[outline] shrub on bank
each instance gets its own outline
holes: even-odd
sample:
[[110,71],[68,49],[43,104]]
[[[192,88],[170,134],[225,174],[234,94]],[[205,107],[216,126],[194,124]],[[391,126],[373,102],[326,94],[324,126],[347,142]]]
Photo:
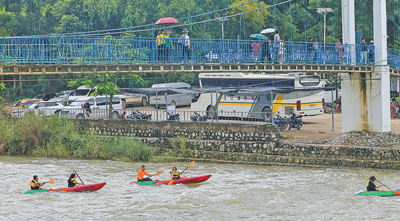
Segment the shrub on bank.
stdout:
[[120,159],[136,161],[148,161],[152,155],[152,149],[146,146],[140,141],[122,137],[107,138],[96,136],[93,132],[87,131],[78,131],[75,127],[74,123],[66,118],[60,118],[54,115],[50,117],[42,116],[36,116],[34,112],[25,114],[24,118],[20,120],[9,120],[0,117],[0,154],[7,155],[27,155],[65,158],[70,157],[86,159],[92,159],[115,160]]

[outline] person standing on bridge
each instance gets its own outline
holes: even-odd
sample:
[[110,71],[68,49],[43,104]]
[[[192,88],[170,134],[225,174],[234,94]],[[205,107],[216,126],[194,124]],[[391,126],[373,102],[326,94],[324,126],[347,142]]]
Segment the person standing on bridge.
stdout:
[[312,63],[314,50],[313,45],[313,37],[309,37],[309,42],[307,44],[307,59],[309,63]]
[[168,62],[172,61],[171,60],[170,56],[172,53],[174,49],[174,47],[170,38],[171,31],[169,30],[166,31],[166,36],[167,36],[165,40],[166,51],[165,52],[165,60]]
[[368,47],[366,41],[365,37],[364,39],[363,37],[362,40],[360,44],[361,46],[361,64],[363,65],[367,64],[368,54]]
[[268,40],[263,43],[262,46],[262,62],[266,62],[265,61],[266,58],[267,62],[266,60],[267,63],[271,63],[271,51],[270,53],[271,41],[269,37],[268,36]]
[[317,38],[315,39],[314,40],[313,48],[314,52],[314,56],[313,58],[314,64],[317,64],[319,61],[319,43]]
[[340,59],[340,64],[343,64],[345,49],[344,44],[343,46],[342,41],[343,40],[339,39],[335,47],[336,51],[337,52]]
[[375,53],[374,41],[372,40],[371,39],[370,44],[368,48],[369,56],[369,62],[370,64],[374,64],[374,51]]
[[274,41],[274,64],[278,62],[279,48],[280,50],[281,44],[279,44],[283,41],[280,37],[279,32],[279,30],[277,29],[275,30]]
[[190,37],[188,35],[189,31],[186,29],[185,29],[179,39],[178,42],[181,46],[182,50],[182,62],[184,62],[185,58],[185,54],[187,58],[191,63],[190,46]]
[[165,40],[167,37],[168,36],[164,35],[164,30],[162,29],[160,29],[159,34],[156,39],[157,49],[157,54],[158,56],[157,61],[162,61],[164,60],[165,48]]

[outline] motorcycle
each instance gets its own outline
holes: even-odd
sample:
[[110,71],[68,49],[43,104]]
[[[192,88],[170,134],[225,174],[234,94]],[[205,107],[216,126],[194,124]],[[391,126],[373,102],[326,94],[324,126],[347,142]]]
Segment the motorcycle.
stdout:
[[176,121],[180,119],[180,118],[179,114],[172,114],[168,116],[167,119],[169,121]]
[[400,104],[397,102],[392,102],[390,109],[391,117],[393,117],[396,118],[394,117],[400,118]]
[[130,120],[135,121],[147,121],[151,120],[152,116],[151,114],[144,114],[138,111],[132,111],[131,115],[130,116]]
[[290,130],[292,128],[297,128],[299,131],[300,129],[303,125],[302,116],[296,116],[296,115],[294,112],[293,115],[289,118],[289,122],[288,123],[289,127],[288,130]]
[[192,121],[207,121],[207,116],[202,116],[196,112],[194,112],[195,115],[190,117]]
[[276,118],[274,120],[274,124],[278,126],[278,127],[281,131],[286,129],[288,127],[289,121],[288,119],[284,118],[279,115],[279,111],[276,115]]

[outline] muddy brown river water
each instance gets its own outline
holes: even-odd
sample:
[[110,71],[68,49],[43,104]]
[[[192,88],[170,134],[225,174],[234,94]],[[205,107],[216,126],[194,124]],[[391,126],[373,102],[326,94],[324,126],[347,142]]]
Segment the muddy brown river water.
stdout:
[[[154,220],[158,219],[189,220],[316,220],[354,220],[382,218],[398,219],[398,211],[400,204],[400,197],[370,197],[353,195],[359,191],[365,189],[367,178],[372,174],[391,188],[400,188],[400,171],[386,171],[367,169],[342,169],[236,165],[224,164],[196,163],[184,173],[189,176],[213,174],[209,180],[200,184],[182,185],[163,185],[141,186],[128,183],[135,180],[137,171],[143,163],[83,160],[72,160],[24,157],[0,157],[0,175],[2,182],[0,189],[0,220],[7,220],[64,220],[69,219],[92,220]],[[41,182],[53,179],[55,184],[45,184],[48,188],[66,187],[68,177],[72,170],[68,163],[72,164],[86,184],[106,182],[106,186],[97,192],[83,193],[58,193],[54,192],[30,194],[21,194],[29,189],[29,183],[33,175],[38,175]],[[167,179],[171,166],[176,165],[180,171],[190,163],[181,162],[179,163],[146,163],[147,171],[153,173],[160,170],[164,171],[157,179]]]

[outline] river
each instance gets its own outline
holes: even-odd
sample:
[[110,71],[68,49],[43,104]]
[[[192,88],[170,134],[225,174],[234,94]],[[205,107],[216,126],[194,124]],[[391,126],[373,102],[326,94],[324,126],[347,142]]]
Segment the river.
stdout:
[[[5,220],[26,220],[31,218],[35,220],[43,219],[50,220],[79,219],[88,220],[153,220],[157,219],[220,220],[244,219],[261,220],[349,220],[383,218],[396,219],[400,202],[400,197],[389,197],[355,196],[356,192],[365,189],[367,178],[372,174],[391,188],[399,188],[400,178],[400,171],[387,171],[367,169],[307,168],[297,167],[236,165],[226,164],[196,163],[185,172],[187,176],[213,174],[209,180],[200,184],[182,185],[161,185],[143,186],[128,183],[135,180],[137,171],[143,163],[87,160],[68,160],[62,159],[0,156],[0,173],[2,180],[0,195],[1,201],[0,219]],[[65,187],[69,175],[72,171],[69,162],[73,165],[84,182],[88,184],[103,182],[108,183],[100,191],[87,193],[58,193],[54,192],[30,194],[21,194],[30,188],[29,183],[34,175],[39,175],[39,183],[53,179],[56,184],[45,184],[47,188]],[[176,165],[180,171],[190,164],[185,162],[177,163],[146,163],[146,169],[150,174],[162,170],[163,172],[157,179],[167,179],[171,166]]]

